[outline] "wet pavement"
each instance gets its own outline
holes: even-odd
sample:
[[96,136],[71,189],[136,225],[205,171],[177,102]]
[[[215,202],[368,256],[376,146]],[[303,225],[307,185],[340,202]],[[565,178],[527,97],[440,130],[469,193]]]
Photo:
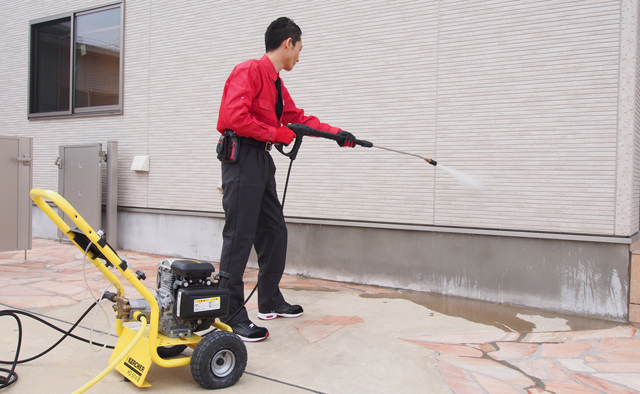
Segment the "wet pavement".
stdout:
[[[238,383],[223,392],[301,393],[305,392],[328,393],[487,393],[491,394],[576,393],[640,393],[640,336],[636,326],[626,323],[587,318],[441,295],[314,279],[285,274],[280,285],[288,302],[303,304],[306,313],[297,319],[281,319],[265,322],[258,321],[255,299],[249,302],[248,309],[253,321],[268,328],[271,336],[263,342],[247,344],[249,360],[245,373]],[[11,252],[0,252],[0,310],[21,309],[36,313],[67,329],[91,303],[90,287],[96,297],[109,285],[101,273],[88,260],[83,271],[83,253],[70,243],[34,238],[32,250]],[[17,366],[18,382],[3,391],[7,393],[35,392],[64,393],[73,391],[98,374],[108,363],[110,351],[96,352],[87,344],[69,338],[43,358]],[[111,372],[87,392],[93,393],[150,391],[161,393],[197,392],[204,390],[193,381],[188,367],[164,369],[154,365],[146,378],[154,387],[142,390],[125,381],[119,373]],[[20,359],[36,354],[57,340],[61,335],[37,322],[23,318],[24,336]],[[128,251],[118,251],[134,270],[146,270],[148,287],[154,288],[158,261],[165,257]],[[110,323],[98,312],[93,335],[90,331],[93,312],[82,321],[76,334],[99,341],[106,339],[109,326],[113,330],[113,314],[109,302],[103,301]],[[0,323],[0,361],[14,358],[17,339],[15,320],[2,316]],[[252,289],[257,276],[257,270],[248,269],[245,276],[246,290]],[[127,298],[140,298],[131,286],[124,284]]]

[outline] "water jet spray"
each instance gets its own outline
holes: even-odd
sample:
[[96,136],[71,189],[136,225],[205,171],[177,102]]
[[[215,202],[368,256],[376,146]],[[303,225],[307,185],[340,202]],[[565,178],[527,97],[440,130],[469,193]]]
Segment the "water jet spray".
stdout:
[[[282,144],[275,143],[276,148],[284,155],[288,157],[293,161],[295,159],[302,142],[303,136],[307,135],[334,140],[340,142],[344,141],[344,137],[339,135],[314,129],[308,126],[301,124],[290,123],[286,126],[296,133],[296,138],[293,146],[289,152],[285,152]],[[459,180],[464,183],[478,189],[483,189],[483,183],[471,175],[458,170],[442,165],[439,167]],[[438,166],[438,161],[412,153],[375,145],[369,141],[356,139],[355,144],[360,146],[369,148],[374,147],[380,149],[414,157],[419,158],[434,166]]]

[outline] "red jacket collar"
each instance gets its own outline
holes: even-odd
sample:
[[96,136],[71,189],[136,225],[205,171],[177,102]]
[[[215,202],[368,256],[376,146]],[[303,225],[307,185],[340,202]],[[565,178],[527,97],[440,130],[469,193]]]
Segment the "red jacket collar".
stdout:
[[260,60],[260,62],[267,72],[272,82],[275,82],[278,77],[278,75],[276,72],[275,67],[267,55],[265,54]]

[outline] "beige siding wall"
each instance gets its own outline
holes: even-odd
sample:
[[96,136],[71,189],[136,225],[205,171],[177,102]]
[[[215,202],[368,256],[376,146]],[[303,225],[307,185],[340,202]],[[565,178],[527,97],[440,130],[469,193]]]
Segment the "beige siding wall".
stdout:
[[620,9],[616,1],[543,1],[475,2],[475,7],[464,9],[458,1],[441,8],[442,15],[438,109],[438,157],[442,162],[479,175],[487,184],[484,192],[468,192],[463,186],[444,176],[439,180],[436,224],[507,227],[510,222],[519,222],[522,229],[541,230],[553,228],[563,232],[592,232],[608,234],[613,233],[616,147],[617,70]]
[[[477,176],[486,187],[476,190],[420,160],[374,149],[339,149],[333,141],[307,139],[293,168],[285,215],[297,217],[481,228],[630,236],[637,231],[640,182],[637,114],[638,0],[497,0],[461,1],[185,2],[128,0],[125,5],[124,80],[124,115],[27,121],[28,20],[107,3],[100,1],[40,0],[34,3],[2,2],[0,9],[7,30],[0,40],[2,81],[0,134],[34,136],[34,187],[57,189],[57,168],[53,165],[59,144],[119,141],[119,206],[221,212],[219,164],[215,158],[217,111],[224,81],[235,64],[264,54],[263,34],[269,21],[286,14],[302,27],[304,50],[297,68],[282,76],[298,105],[321,119],[380,145],[436,158],[440,163]],[[150,155],[150,173],[141,175],[128,170],[134,155]],[[282,192],[288,160],[274,151]],[[623,94],[619,84],[631,83],[631,94]],[[624,61],[628,44],[631,68]],[[631,115],[630,126],[620,120]]]

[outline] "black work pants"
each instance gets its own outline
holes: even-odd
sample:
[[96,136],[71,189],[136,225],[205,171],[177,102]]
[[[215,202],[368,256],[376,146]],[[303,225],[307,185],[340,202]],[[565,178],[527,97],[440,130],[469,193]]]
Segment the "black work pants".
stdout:
[[[258,301],[259,311],[265,313],[269,312],[285,303],[284,298],[279,289],[279,283],[284,272],[287,243],[287,231],[281,204],[277,196],[275,177],[275,166],[270,153],[262,148],[241,142],[239,159],[237,163],[222,163],[223,206],[225,213],[225,223],[223,231],[223,243],[219,269],[232,275],[229,284],[230,296],[229,314],[222,321],[230,325],[249,319],[246,309],[243,305],[244,299],[244,287],[243,276],[252,246],[254,246],[258,257],[259,272]],[[240,311],[232,320],[228,320],[240,307]]]

